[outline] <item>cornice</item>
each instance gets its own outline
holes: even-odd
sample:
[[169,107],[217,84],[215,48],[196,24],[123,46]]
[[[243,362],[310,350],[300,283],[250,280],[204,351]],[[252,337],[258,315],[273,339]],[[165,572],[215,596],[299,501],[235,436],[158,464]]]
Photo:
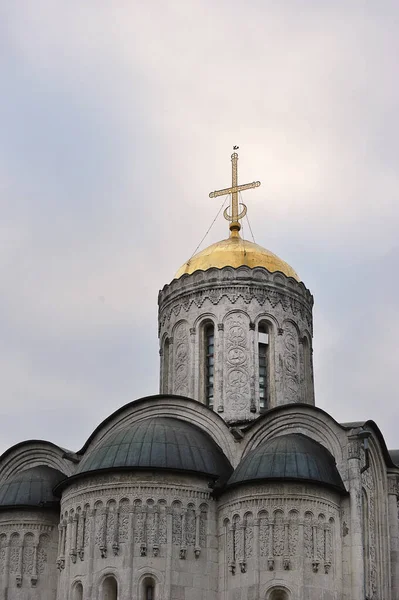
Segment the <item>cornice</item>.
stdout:
[[214,268],[204,271],[197,271],[190,275],[186,274],[178,279],[174,279],[170,284],[166,285],[159,291],[158,303],[164,305],[177,296],[202,290],[213,289],[215,285],[223,288],[227,287],[234,288],[238,286],[246,287],[254,284],[261,288],[267,288],[279,291],[284,290],[289,293],[294,297],[301,298],[307,305],[310,309],[313,305],[313,296],[302,282],[298,282],[294,279],[286,276],[280,272],[271,273],[266,269],[262,267],[257,267],[253,269],[244,266],[238,268],[224,267],[220,269]]
[[163,326],[173,315],[177,318],[182,312],[187,314],[194,304],[199,310],[207,300],[216,306],[224,298],[234,305],[240,298],[245,304],[249,304],[254,300],[262,307],[266,305],[273,309],[280,304],[285,312],[289,311],[294,316],[299,315],[312,330],[312,304],[291,290],[278,288],[269,282],[261,284],[234,282],[229,281],[224,283],[203,284],[200,289],[182,289],[162,298],[160,293],[159,312],[159,325]]

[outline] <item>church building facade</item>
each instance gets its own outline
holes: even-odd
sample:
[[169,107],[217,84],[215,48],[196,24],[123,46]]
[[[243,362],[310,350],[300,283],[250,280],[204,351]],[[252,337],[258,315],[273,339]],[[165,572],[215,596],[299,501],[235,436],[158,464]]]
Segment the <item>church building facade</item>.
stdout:
[[293,269],[273,253],[240,237],[240,221],[247,209],[238,203],[238,192],[260,184],[237,185],[237,155],[234,151],[232,186],[211,195],[231,194],[231,213],[224,211],[230,223],[230,236],[193,256],[159,294],[160,393],[126,404],[99,425],[79,451],[68,451],[50,442],[31,440],[13,446],[0,457],[0,600],[399,600],[399,451],[389,451],[375,422],[340,423],[315,405],[312,358],[312,295]]

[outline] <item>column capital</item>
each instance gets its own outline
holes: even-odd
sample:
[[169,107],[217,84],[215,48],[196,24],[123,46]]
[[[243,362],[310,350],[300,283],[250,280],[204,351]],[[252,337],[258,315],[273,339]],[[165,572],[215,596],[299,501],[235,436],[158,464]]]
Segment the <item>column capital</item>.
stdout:
[[395,474],[389,474],[388,477],[388,494],[398,496],[399,494],[399,479],[397,475]]
[[360,460],[361,456],[361,451],[362,443],[361,439],[356,436],[351,436],[350,438],[349,436],[348,447],[348,459],[355,459]]

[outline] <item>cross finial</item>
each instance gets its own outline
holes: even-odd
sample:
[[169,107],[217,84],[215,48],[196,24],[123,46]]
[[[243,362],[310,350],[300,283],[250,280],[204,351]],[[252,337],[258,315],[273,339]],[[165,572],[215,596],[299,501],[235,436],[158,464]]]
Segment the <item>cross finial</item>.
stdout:
[[245,204],[241,203],[242,210],[239,213],[238,192],[248,189],[258,187],[262,184],[258,181],[242,185],[238,185],[238,168],[237,170],[238,154],[234,151],[239,149],[238,145],[233,147],[234,152],[231,156],[232,166],[232,186],[229,188],[225,188],[221,190],[215,191],[209,194],[209,197],[212,198],[224,195],[231,194],[231,215],[228,211],[228,207],[224,210],[224,216],[226,220],[230,221],[230,226],[231,236],[239,236],[239,231],[241,227],[239,220],[243,218],[247,212],[247,208]]

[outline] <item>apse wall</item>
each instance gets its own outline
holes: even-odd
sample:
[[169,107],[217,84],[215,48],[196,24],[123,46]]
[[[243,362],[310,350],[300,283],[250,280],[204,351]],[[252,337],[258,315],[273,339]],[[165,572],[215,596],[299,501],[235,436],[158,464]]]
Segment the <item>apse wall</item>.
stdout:
[[57,571],[55,565],[57,554],[57,538],[59,517],[57,511],[12,509],[0,512],[0,598],[8,600],[55,600],[57,588]]
[[340,599],[342,595],[342,558],[340,528],[340,495],[332,491],[310,484],[268,482],[255,485],[243,485],[225,493],[219,501],[218,514],[219,554],[219,584],[220,598],[227,600],[234,598],[270,598],[274,590],[286,590],[289,595],[283,597],[301,600]]
[[217,599],[218,571],[218,560],[215,501],[211,497],[208,478],[191,475],[143,471],[134,473],[126,472],[90,475],[70,483],[62,495],[61,508],[61,521],[57,563],[60,569],[59,598],[67,598],[69,593],[81,586],[84,600],[103,598],[107,577],[115,577],[118,589],[118,600],[147,600],[147,586],[154,586],[154,598],[200,598],[205,589],[207,600]]

